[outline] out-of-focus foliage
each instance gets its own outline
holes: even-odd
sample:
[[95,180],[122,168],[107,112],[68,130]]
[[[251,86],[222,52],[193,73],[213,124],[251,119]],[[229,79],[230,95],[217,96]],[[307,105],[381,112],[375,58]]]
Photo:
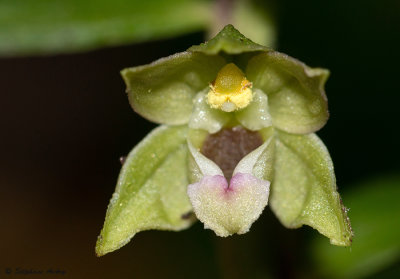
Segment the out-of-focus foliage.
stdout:
[[262,45],[269,47],[274,48],[276,44],[276,35],[275,22],[271,12],[273,9],[270,4],[271,1],[265,1],[261,3],[257,3],[257,1],[248,1],[244,0],[242,1],[238,1],[233,12],[233,17],[232,21],[234,26],[249,38],[255,42]]
[[399,218],[400,214],[400,204],[398,201],[400,194],[400,176],[387,177],[366,182],[352,188],[348,191],[343,193],[343,197],[344,201],[350,208],[349,216],[352,222],[352,226],[354,230],[354,240],[351,248],[340,248],[332,246],[326,243],[325,239],[319,238],[314,241],[313,246],[314,257],[320,272],[322,273],[323,278],[362,278],[376,273],[396,262],[400,260],[400,222]]
[[[210,26],[209,34],[209,38],[213,38],[225,25],[229,23],[233,25],[250,39],[258,44],[273,48],[276,46],[276,34],[274,13],[275,9],[273,6],[274,1],[270,0],[237,0],[232,2],[232,10],[228,20],[223,20],[220,13],[214,13],[214,18],[212,26]],[[215,10],[219,10],[216,4]],[[215,1],[219,3],[224,1]]]
[[82,50],[104,46],[144,41],[151,39],[168,37],[188,32],[204,29],[210,20],[210,15],[209,11],[210,1],[204,0],[153,0],[149,1],[135,0],[30,0],[2,0],[0,4],[0,55],[19,55],[62,52]]
[[[176,36],[191,32],[215,29],[216,24],[218,1],[206,0],[152,0],[148,1],[136,0],[34,0],[1,0],[0,5],[0,56],[9,55],[25,55],[46,54],[83,51],[102,47],[134,43]],[[252,1],[240,0],[233,7],[231,21],[238,24],[255,41],[272,46],[275,36],[273,25],[270,17],[259,9],[255,9]]]

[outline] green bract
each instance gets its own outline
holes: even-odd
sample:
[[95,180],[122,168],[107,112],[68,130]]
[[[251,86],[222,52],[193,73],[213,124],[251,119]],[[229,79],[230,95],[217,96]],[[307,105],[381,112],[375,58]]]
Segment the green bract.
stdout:
[[[352,231],[344,208],[336,188],[333,166],[328,152],[323,144],[313,132],[323,127],[328,118],[327,101],[323,86],[330,72],[324,69],[311,68],[293,58],[252,42],[241,34],[229,24],[216,37],[205,43],[147,65],[123,70],[122,75],[125,81],[130,102],[134,110],[149,120],[165,125],[153,132],[131,152],[122,169],[117,188],[108,208],[105,223],[96,247],[97,254],[101,255],[119,248],[130,240],[139,231],[151,229],[181,230],[188,227],[193,220],[186,217],[192,212],[208,228],[213,229],[218,236],[225,236],[247,232],[253,222],[257,220],[270,198],[271,207],[283,225],[289,228],[297,228],[304,224],[311,226],[330,239],[332,244],[346,246],[351,244]],[[221,80],[223,88],[238,88],[226,94],[215,91],[215,79],[225,65],[234,63],[230,67],[236,71],[236,76],[223,76]],[[228,109],[223,111],[210,104],[217,98],[225,98]],[[240,88],[240,75],[245,75],[241,83],[244,87]]]

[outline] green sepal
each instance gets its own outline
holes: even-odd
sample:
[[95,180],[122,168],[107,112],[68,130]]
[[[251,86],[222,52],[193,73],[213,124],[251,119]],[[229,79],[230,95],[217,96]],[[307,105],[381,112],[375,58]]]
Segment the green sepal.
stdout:
[[388,173],[382,176],[374,178],[369,178],[359,183],[355,183],[348,186],[342,194],[350,208],[349,214],[352,220],[352,225],[356,235],[355,240],[350,249],[342,249],[330,246],[324,241],[320,237],[316,237],[310,244],[310,248],[316,265],[314,270],[319,272],[317,278],[340,278],[344,279],[367,278],[393,278],[398,277],[399,272],[386,272],[382,270],[396,270],[395,266],[399,266],[400,260],[400,243],[399,239],[400,231],[400,224],[399,220],[400,212],[400,204],[398,201],[400,194],[400,177],[399,172],[391,174]]
[[329,116],[327,105],[327,99],[324,89],[324,85],[329,75],[329,71],[321,68],[311,68],[299,61],[284,54],[273,51],[268,52],[264,52],[253,57],[249,60],[246,71],[247,78],[253,82],[253,87],[260,89],[268,95],[269,109],[272,119],[273,124],[275,127],[290,133],[303,134],[314,132],[324,126]]
[[128,97],[132,108],[138,113],[149,120],[158,123],[173,125],[177,125],[184,124],[188,122],[193,109],[193,98],[199,91],[204,90],[215,77],[220,69],[226,63],[224,58],[217,56],[211,56],[200,53],[186,52],[182,52],[156,61],[147,65],[125,69],[121,71],[122,76],[126,84]]
[[108,207],[104,225],[96,245],[96,254],[100,256],[113,251],[123,246],[138,232],[152,229],[177,231],[187,228],[194,221],[183,217],[186,213],[191,212],[192,208],[186,193],[186,188],[189,183],[188,179],[187,160],[188,153],[186,139],[188,128],[184,126],[161,126],[154,130],[130,152],[122,168],[115,191]]
[[269,51],[269,48],[255,43],[243,35],[236,29],[231,25],[229,24],[222,29],[215,37],[204,43],[190,47],[187,51],[194,52],[199,52],[210,55],[214,55],[219,53],[224,52],[228,54],[240,54],[246,52],[265,51]]
[[289,228],[296,228],[300,227],[304,224],[312,227],[329,238],[332,244],[342,246],[351,246],[352,230],[346,212],[337,190],[333,166],[330,156],[326,148],[322,142],[315,134],[303,135],[295,135],[275,130],[275,150],[274,179],[272,184],[270,202],[271,207],[274,212],[283,225]]

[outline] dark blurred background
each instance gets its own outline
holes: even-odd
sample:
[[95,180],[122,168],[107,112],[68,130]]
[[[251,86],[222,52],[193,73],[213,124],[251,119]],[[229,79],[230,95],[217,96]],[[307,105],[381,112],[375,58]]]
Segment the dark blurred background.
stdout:
[[[152,231],[139,233],[130,243],[118,251],[99,258],[94,253],[95,242],[103,224],[106,208],[114,188],[120,167],[119,157],[125,155],[155,126],[133,112],[124,93],[125,87],[118,71],[126,67],[144,64],[187,48],[204,41],[205,32],[197,31],[171,38],[105,48],[73,54],[10,56],[0,58],[1,149],[0,172],[0,278],[245,278],[318,278],[308,244],[318,233],[309,228],[294,230],[284,229],[268,208],[248,234],[223,239],[216,237],[212,231],[203,229],[200,223],[181,233]],[[400,85],[399,80],[400,2],[395,0],[374,1],[370,0],[301,1],[281,0],[273,3],[277,34],[277,49],[299,59],[309,65],[328,68],[331,72],[326,88],[331,116],[327,124],[318,134],[328,147],[335,165],[339,191],[344,193],[355,183],[375,177],[399,173],[399,121]],[[39,270],[51,269],[65,271],[64,275],[54,274],[28,275],[14,274],[17,268]],[[371,278],[391,278],[399,269],[398,261],[389,267],[392,273],[374,273]],[[400,217],[395,215],[392,223],[399,225]],[[265,5],[260,1],[255,5]]]

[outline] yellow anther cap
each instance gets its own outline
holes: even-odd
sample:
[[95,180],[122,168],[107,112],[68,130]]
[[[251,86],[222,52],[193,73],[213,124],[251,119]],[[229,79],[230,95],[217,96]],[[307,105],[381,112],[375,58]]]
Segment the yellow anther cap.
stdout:
[[231,63],[226,65],[219,71],[215,80],[210,86],[210,90],[208,93],[207,97],[209,105],[213,108],[217,108],[222,110],[228,112],[244,108],[251,102],[252,98],[251,82],[247,80],[245,76],[241,70],[235,65],[235,64]]

